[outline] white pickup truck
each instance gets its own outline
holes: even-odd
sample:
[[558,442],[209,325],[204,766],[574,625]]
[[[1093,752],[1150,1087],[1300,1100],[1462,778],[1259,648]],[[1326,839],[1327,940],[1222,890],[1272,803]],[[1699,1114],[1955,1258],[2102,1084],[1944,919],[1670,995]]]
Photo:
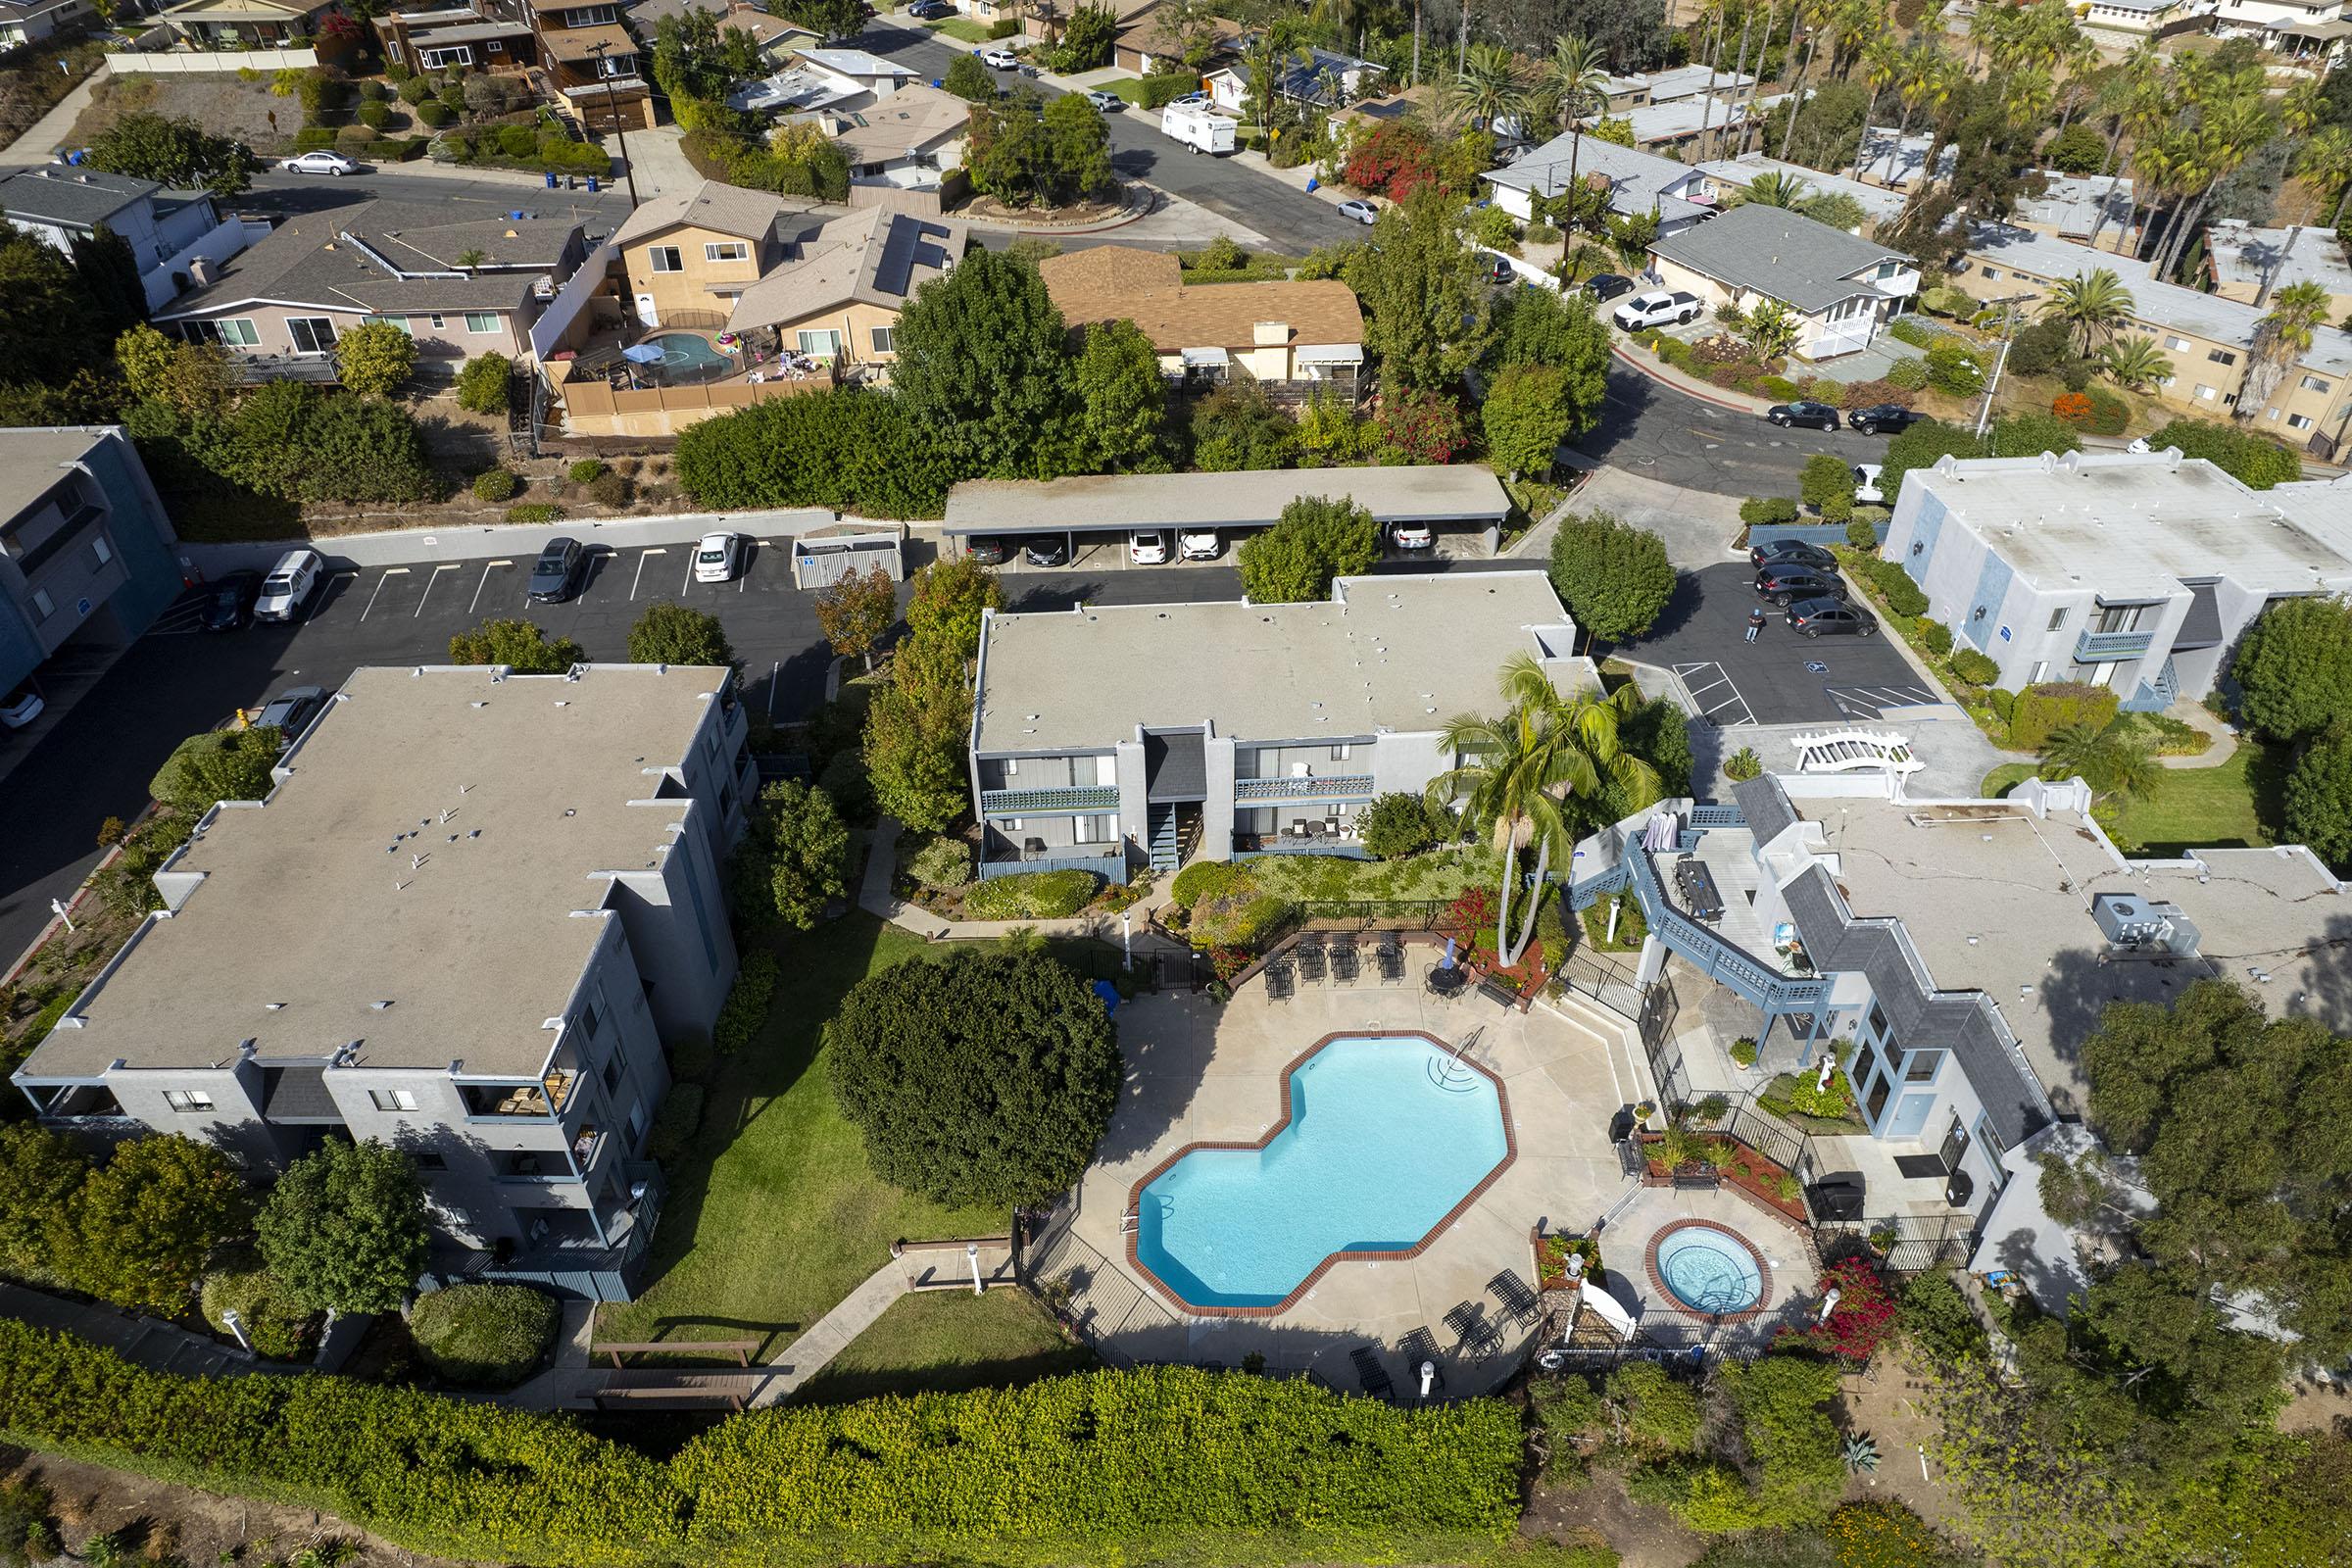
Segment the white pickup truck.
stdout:
[[1161,126],[1163,133],[1191,148],[1195,153],[1229,154],[1236,150],[1236,121],[1215,112],[1204,102],[1181,102],[1168,105],[1162,112]]

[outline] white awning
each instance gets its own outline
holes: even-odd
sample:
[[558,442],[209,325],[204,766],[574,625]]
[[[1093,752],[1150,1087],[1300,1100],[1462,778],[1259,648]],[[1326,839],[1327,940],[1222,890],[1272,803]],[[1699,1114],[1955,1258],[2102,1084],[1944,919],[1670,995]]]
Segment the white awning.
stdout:
[[1219,347],[1188,348],[1181,351],[1181,360],[1186,368],[1200,368],[1229,367],[1230,357],[1226,349]]
[[1301,345],[1295,350],[1295,360],[1303,365],[1362,364],[1365,352],[1359,344],[1339,344],[1335,345]]

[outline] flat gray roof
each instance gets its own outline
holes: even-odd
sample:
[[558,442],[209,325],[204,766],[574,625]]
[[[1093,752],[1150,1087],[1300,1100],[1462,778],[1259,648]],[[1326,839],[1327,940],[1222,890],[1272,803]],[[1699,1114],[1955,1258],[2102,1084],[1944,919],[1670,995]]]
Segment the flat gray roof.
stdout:
[[74,463],[108,437],[108,427],[0,427],[0,528],[8,525],[58,482],[68,465]]
[[1807,194],[1840,194],[1854,199],[1873,222],[1897,217],[1907,199],[1898,191],[1770,158],[1760,153],[1749,153],[1735,159],[1719,159],[1695,165],[1709,179],[1743,188],[1764,172],[1780,173],[1802,182]]
[[1238,602],[1087,607],[1063,613],[991,614],[984,634],[978,695],[977,750],[985,754],[1104,749],[1135,738],[1136,728],[1213,724],[1218,735],[1250,741],[1342,739],[1393,732],[1433,732],[1458,714],[1497,710],[1497,672],[1510,655],[1558,656],[1562,687],[1593,681],[1589,662],[1571,658],[1574,630],[1543,571],[1533,570],[1343,578],[1331,602],[1255,606]]
[[1290,501],[1305,497],[1347,497],[1368,509],[1378,520],[1479,521],[1501,518],[1509,510],[1509,498],[1492,470],[1476,466],[1420,466],[1222,472],[1078,476],[1046,481],[973,480],[954,485],[948,498],[944,527],[950,534],[1093,531],[1151,528],[1272,525]]
[[1889,261],[1910,263],[1909,256],[1787,210],[1749,202],[1706,222],[1658,238],[1650,247],[1653,255],[1690,268],[1719,282],[1759,292],[1809,314],[1822,312],[1857,295],[1878,296],[1876,283],[1854,276]]
[[204,875],[172,917],[151,919],[20,1070],[28,1079],[96,1076],[118,1057],[133,1068],[193,1067],[233,1060],[251,1039],[261,1059],[319,1058],[357,1042],[356,1065],[442,1069],[461,1057],[467,1073],[533,1075],[555,1043],[543,1024],[563,1011],[610,917],[574,917],[606,903],[609,873],[660,867],[684,802],[658,799],[661,769],[680,764],[726,671],[712,667],[595,665],[580,676],[496,676],[489,668],[360,668],[289,760],[290,772],[262,806],[223,808],[168,871]]

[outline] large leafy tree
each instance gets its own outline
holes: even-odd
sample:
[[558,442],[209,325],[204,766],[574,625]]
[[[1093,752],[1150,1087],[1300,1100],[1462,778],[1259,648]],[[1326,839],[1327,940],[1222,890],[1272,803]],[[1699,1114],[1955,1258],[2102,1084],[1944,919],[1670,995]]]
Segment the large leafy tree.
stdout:
[[875,695],[868,710],[861,750],[877,805],[907,827],[920,832],[937,832],[956,818],[969,805],[965,751],[973,710],[967,659],[946,639],[910,638],[894,659],[890,680]]
[[333,346],[339,380],[351,392],[366,395],[388,396],[407,383],[415,371],[418,353],[413,335],[386,321],[368,321],[342,333]]
[[399,1308],[425,1266],[428,1239],[425,1198],[412,1157],[403,1151],[373,1140],[356,1144],[335,1140],[293,1161],[270,1189],[256,1219],[256,1246],[284,1292],[309,1308],[344,1312],[385,1312]]
[[1152,342],[1131,320],[1090,323],[1074,365],[1075,389],[1079,402],[1077,427],[1083,447],[1081,467],[1089,471],[1132,471],[1165,466],[1158,447],[1168,394]]
[[631,627],[626,645],[631,662],[696,666],[735,664],[735,654],[717,616],[668,601],[652,605]]
[[1275,525],[1245,540],[1236,556],[1244,590],[1252,603],[1267,604],[1318,601],[1329,597],[1334,578],[1366,572],[1379,557],[1379,527],[1369,511],[1346,498],[1302,497],[1286,504]]
[[196,121],[141,112],[122,116],[93,140],[88,153],[91,166],[101,171],[153,180],[177,188],[200,187],[217,196],[235,196],[248,189],[258,163],[250,147],[231,138],[210,134]]
[[828,793],[796,780],[780,780],[765,786],[753,806],[749,826],[730,867],[733,906],[739,917],[759,930],[783,925],[799,931],[812,928],[830,902],[847,895],[848,830]]
[[1348,280],[1367,308],[1366,346],[1378,357],[1383,393],[1429,392],[1452,394],[1466,371],[1483,357],[1492,330],[1488,290],[1481,279],[1477,255],[1461,244],[1455,232],[1456,201],[1429,186],[1380,213],[1365,251],[1349,269]]
[[212,1250],[244,1227],[250,1211],[248,1195],[235,1169],[220,1150],[182,1137],[155,1135],[121,1144],[105,1165],[91,1173],[67,1202],[65,1221],[52,1235],[52,1254],[60,1272],[74,1288],[122,1307],[170,1318],[184,1312]]
[[1047,477],[1042,456],[1069,450],[1068,428],[1075,400],[1063,322],[1033,264],[975,248],[947,274],[922,285],[901,314],[892,378],[896,400],[909,416],[939,431],[966,471],[1009,478]]
[[522,618],[491,618],[472,629],[453,635],[450,641],[450,662],[464,665],[507,665],[515,673],[532,674],[562,673],[587,659],[584,648],[567,638],[552,637],[536,623]]
[[1519,365],[1506,368],[1492,380],[1479,414],[1493,463],[1515,477],[1522,474],[1548,475],[1556,460],[1557,448],[1570,435],[1576,416],[1570,398],[1565,371],[1544,365]]
[[2283,812],[2287,838],[2308,846],[2337,868],[2352,862],[2352,732],[2339,724],[2311,746],[2296,760],[2286,780]]
[[1562,403],[1569,416],[1568,437],[1580,436],[1596,424],[1606,393],[1606,377],[1610,355],[1610,333],[1594,315],[1590,297],[1581,292],[1565,296],[1544,288],[1516,290],[1495,305],[1493,318],[1495,334],[1488,368],[1496,373],[1517,366],[1539,366],[1559,371]]
[[906,615],[911,639],[942,642],[967,660],[977,655],[984,612],[1003,607],[1003,590],[997,575],[967,554],[934,561],[914,573]]
[[813,602],[820,628],[837,655],[859,657],[870,670],[873,651],[897,614],[897,586],[883,567],[875,566],[863,572],[852,570],[819,592]]
[[1087,1165],[1116,1104],[1124,1070],[1111,1020],[1102,1004],[1073,972],[1042,952],[982,952],[964,948],[938,963],[900,963],[857,984],[824,1029],[835,1091],[846,1115],[862,1130],[868,1156],[885,1180],[938,1201],[997,1208],[1050,1202],[1066,1191]]
[[1562,517],[1553,541],[1548,565],[1550,579],[1573,617],[1592,638],[1617,643],[1646,631],[1672,597],[1677,578],[1661,539],[1603,511]]
[[2267,608],[2245,634],[2230,671],[2241,690],[2241,710],[2254,727],[2276,740],[2306,739],[2352,714],[2352,607],[2335,598],[2283,599]]
[[30,1122],[18,1122],[0,1129],[0,1271],[18,1279],[44,1279],[54,1274],[50,1251],[52,1234],[64,1221],[71,1200],[91,1171],[90,1159],[68,1135]]

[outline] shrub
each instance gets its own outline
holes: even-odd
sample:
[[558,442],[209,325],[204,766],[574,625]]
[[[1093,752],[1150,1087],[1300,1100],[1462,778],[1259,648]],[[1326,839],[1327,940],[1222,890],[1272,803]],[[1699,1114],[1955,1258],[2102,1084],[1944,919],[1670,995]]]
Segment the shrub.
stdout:
[[1889,612],[1899,615],[1918,616],[1928,610],[1928,598],[1898,563],[1882,559],[1873,559],[1856,564],[1858,572],[1872,583],[1885,599]]
[[1752,1067],[1757,1059],[1759,1050],[1757,1042],[1751,1037],[1741,1037],[1735,1040],[1727,1052],[1734,1063],[1744,1069]]
[[1750,526],[1791,523],[1795,521],[1798,514],[1797,504],[1794,499],[1787,497],[1750,497],[1741,503],[1740,513],[1742,522]]
[[1928,349],[1925,360],[1928,384],[1936,390],[1951,395],[1971,395],[1983,387],[1985,370],[1976,354],[1957,339],[1938,339]]
[[379,131],[391,121],[392,113],[388,106],[380,102],[368,102],[362,104],[355,114],[360,124]]
[[989,30],[989,35],[992,40],[1000,40],[1017,35],[1021,30],[1021,23],[1015,18],[1003,18],[992,24]]
[[2104,730],[2116,714],[2120,698],[2111,688],[2077,682],[2053,682],[2025,688],[2016,698],[2010,722],[2009,743],[2015,749],[2038,753],[2053,732],[2077,724],[2087,723],[2095,730]]
[[607,472],[600,475],[587,486],[590,499],[599,505],[614,509],[621,509],[629,506],[634,494],[634,483],[628,477],[616,472]]
[[1157,110],[1196,89],[1198,85],[1198,79],[1181,71],[1146,75],[1141,86],[1141,107],[1147,110]]
[[303,152],[333,149],[336,138],[334,127],[305,126],[297,130],[294,140],[295,152]]
[[1230,860],[1199,859],[1183,868],[1170,883],[1171,899],[1179,906],[1191,910],[1207,902],[1229,897],[1244,889],[1254,891],[1256,884],[1244,863]]
[[1887,335],[1924,350],[1949,334],[1922,320],[1916,316],[1904,316],[1898,318],[1887,326]]
[[1091,872],[1077,868],[993,878],[974,885],[963,901],[963,911],[972,918],[994,920],[1020,919],[1055,919],[1071,917],[1091,902],[1102,880]]
[[563,507],[549,503],[528,503],[509,508],[503,520],[510,523],[546,523],[564,519],[566,513]]
[[919,885],[935,891],[944,891],[964,887],[972,881],[973,858],[970,847],[960,840],[942,836],[929,840],[909,861],[908,872]]
[[571,483],[589,484],[611,471],[610,466],[603,460],[591,457],[573,463],[566,471]]
[[2093,407],[2086,393],[2063,392],[2052,401],[2051,412],[2054,416],[2076,426],[2087,426],[2093,413]]
[[1381,860],[1396,859],[1423,852],[1437,843],[1443,831],[1424,797],[1402,792],[1390,792],[1377,797],[1356,816],[1356,827],[1366,851]]
[[1987,686],[1999,676],[1999,665],[1989,657],[1972,648],[1961,648],[1950,655],[1949,665],[1954,675],[1966,684],[1982,687]]
[[1988,705],[1997,719],[2004,725],[2010,724],[2017,701],[2017,695],[2005,689],[1995,687],[1986,693]]
[[292,1299],[255,1254],[240,1251],[215,1265],[202,1279],[199,1295],[202,1315],[220,1333],[230,1333],[224,1313],[232,1308],[258,1355],[291,1362],[308,1354],[307,1339],[314,1325],[313,1314]]
[[454,116],[448,106],[434,99],[427,99],[415,106],[416,119],[425,127],[437,129],[450,123]]
[[719,1053],[731,1054],[752,1041],[765,1021],[780,969],[775,954],[757,950],[742,958],[739,972],[712,1029],[712,1045]]
[[347,151],[370,147],[377,140],[380,133],[373,127],[361,123],[354,123],[341,126],[336,130],[334,144],[337,149]]
[[1942,623],[1931,620],[1922,620],[1919,625],[1922,641],[1932,654],[1939,658],[1950,654],[1953,644],[1953,634],[1950,628]]
[[2184,457],[2209,461],[2252,489],[2264,489],[2300,478],[2301,465],[2295,453],[2276,442],[2228,425],[2206,420],[2176,418],[2147,437],[2152,450],[2178,447]]
[[1727,778],[1737,782],[1750,780],[1760,775],[1763,770],[1761,760],[1753,749],[1743,746],[1724,761],[1724,771]]
[[1929,376],[1926,365],[1920,360],[1906,357],[1893,363],[1883,379],[1903,392],[1916,392],[1927,387]]
[[1760,378],[1757,383],[1758,395],[1784,402],[1795,399],[1800,394],[1795,383],[1783,376],[1767,375]]
[[507,1387],[519,1382],[536,1368],[552,1343],[561,1313],[554,1298],[530,1287],[511,1284],[459,1284],[420,1297],[409,1310],[408,1327],[422,1358],[440,1376],[464,1386]]
[[716,1063],[716,1053],[708,1036],[700,1034],[689,1034],[671,1043],[668,1048],[670,1069],[674,1083],[708,1083]]
[[2120,395],[2103,386],[2087,385],[2079,391],[2089,403],[2090,411],[2082,427],[2090,433],[2109,437],[2121,435],[2129,425],[2131,407]]
[[674,1083],[655,1119],[649,1140],[649,1152],[655,1159],[665,1162],[677,1160],[691,1150],[702,1122],[706,1093],[704,1086],[696,1083]]
[[1494,250],[1517,254],[1520,248],[1520,227],[1508,213],[1499,207],[1490,204],[1474,209],[1465,225],[1468,236],[1477,243]]
[[1848,545],[1856,550],[1875,551],[1880,545],[1875,518],[1856,515],[1846,525],[1846,540]]
[[467,412],[482,414],[501,414],[507,411],[512,363],[508,357],[497,353],[485,353],[466,362],[457,377],[457,393],[460,406]]
[[521,489],[522,483],[517,475],[504,467],[493,467],[477,475],[471,485],[471,492],[478,499],[493,503],[508,501]]

